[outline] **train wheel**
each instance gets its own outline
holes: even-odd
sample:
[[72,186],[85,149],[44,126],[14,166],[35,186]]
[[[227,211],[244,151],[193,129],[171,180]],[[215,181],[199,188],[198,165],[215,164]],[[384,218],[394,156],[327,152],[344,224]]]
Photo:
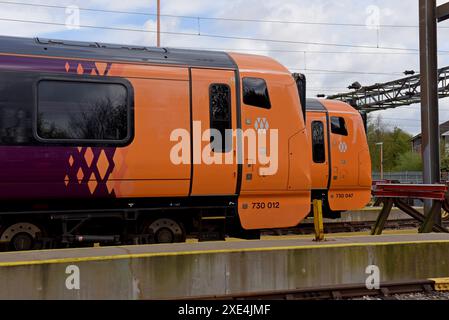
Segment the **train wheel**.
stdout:
[[36,241],[38,235],[42,234],[42,229],[32,223],[26,222],[18,222],[10,225],[4,229],[0,234],[0,243],[5,243],[10,251],[20,251],[38,249]]
[[147,232],[154,234],[154,239],[156,243],[172,243],[185,242],[186,238],[186,234],[182,224],[174,220],[166,218],[162,218],[154,221],[146,228]]

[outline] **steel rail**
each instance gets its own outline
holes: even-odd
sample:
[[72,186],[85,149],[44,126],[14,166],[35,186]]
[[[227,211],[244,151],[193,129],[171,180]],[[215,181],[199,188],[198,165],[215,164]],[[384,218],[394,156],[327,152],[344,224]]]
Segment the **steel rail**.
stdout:
[[175,300],[340,300],[358,298],[369,296],[370,297],[380,297],[386,299],[394,299],[394,295],[416,293],[430,293],[435,291],[436,282],[433,280],[413,280],[401,282],[389,282],[381,283],[379,289],[368,289],[366,284],[346,285],[326,286],[287,290],[240,293],[225,295],[221,295],[193,297],[182,297]]

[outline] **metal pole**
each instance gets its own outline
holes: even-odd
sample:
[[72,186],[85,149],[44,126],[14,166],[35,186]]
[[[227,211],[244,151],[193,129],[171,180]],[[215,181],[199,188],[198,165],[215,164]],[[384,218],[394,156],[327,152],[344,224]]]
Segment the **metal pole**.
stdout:
[[384,180],[384,169],[383,162],[384,164],[383,157],[383,143],[379,146],[381,146],[381,180]]
[[[419,0],[420,38],[421,94],[422,138],[423,172],[423,179],[425,184],[432,184],[439,183],[440,173],[439,134],[438,95],[437,50],[437,13],[436,0]],[[426,215],[430,214],[433,203],[430,201],[425,201],[424,208]],[[441,216],[437,215],[438,217],[436,222],[440,222]]]
[[160,29],[160,0],[157,0],[157,47],[160,47]]
[[383,142],[379,142],[381,143],[376,143],[377,146],[380,146],[380,169],[381,175],[380,179],[383,180],[384,178],[383,161]]

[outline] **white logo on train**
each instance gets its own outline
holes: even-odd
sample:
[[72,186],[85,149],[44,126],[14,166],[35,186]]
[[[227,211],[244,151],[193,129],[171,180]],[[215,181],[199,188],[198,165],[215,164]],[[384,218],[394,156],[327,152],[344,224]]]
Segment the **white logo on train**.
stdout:
[[346,153],[348,150],[348,145],[344,142],[340,142],[339,147],[339,151],[342,153]]
[[259,130],[263,131],[268,130],[269,128],[269,123],[267,119],[265,118],[257,118],[255,124],[255,128],[258,132]]

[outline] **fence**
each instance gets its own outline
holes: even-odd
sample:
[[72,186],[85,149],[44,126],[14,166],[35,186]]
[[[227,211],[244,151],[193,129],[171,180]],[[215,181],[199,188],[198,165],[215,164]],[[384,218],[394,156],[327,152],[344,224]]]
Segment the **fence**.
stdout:
[[[385,180],[389,180],[398,181],[403,184],[423,184],[423,175],[421,171],[413,171],[411,172],[385,172],[383,178]],[[441,181],[444,182],[449,181],[449,172],[441,172]],[[372,176],[374,180],[381,180],[381,174],[377,172],[373,172]]]

